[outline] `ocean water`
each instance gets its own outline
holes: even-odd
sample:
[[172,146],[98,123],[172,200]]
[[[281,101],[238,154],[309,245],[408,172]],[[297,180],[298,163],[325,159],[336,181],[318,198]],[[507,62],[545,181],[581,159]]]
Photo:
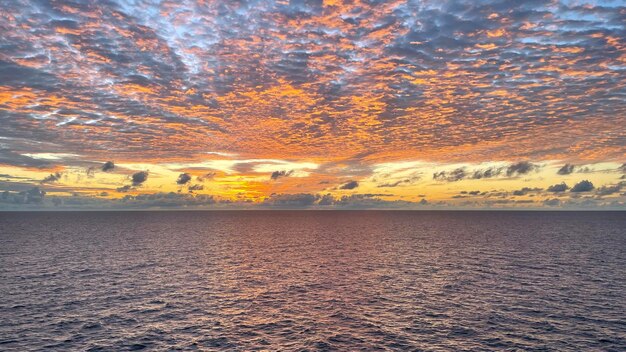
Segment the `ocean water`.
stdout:
[[231,212],[146,212],[0,213],[0,351],[56,350],[60,351],[183,350],[229,351],[276,350],[293,351],[486,351],[491,350],[550,351],[626,351],[626,212],[406,212],[384,211],[235,211]]

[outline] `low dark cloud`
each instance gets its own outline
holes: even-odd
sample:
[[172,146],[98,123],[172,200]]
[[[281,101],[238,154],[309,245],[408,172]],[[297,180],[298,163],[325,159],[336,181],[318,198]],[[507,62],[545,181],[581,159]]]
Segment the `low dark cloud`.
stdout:
[[38,204],[43,202],[46,192],[38,187],[34,187],[25,191],[15,192],[5,191],[0,194],[0,202],[4,203],[17,204]]
[[530,193],[538,192],[542,190],[542,188],[533,188],[525,187],[521,189],[513,191],[513,195],[516,196],[521,196],[526,195]]
[[96,168],[94,167],[88,167],[85,171],[86,174],[88,178],[93,178],[95,175]]
[[475,179],[490,178],[498,176],[502,173],[502,168],[499,168],[494,167],[483,170],[477,170],[473,173],[471,178]]
[[549,192],[558,193],[567,191],[569,188],[569,186],[565,183],[563,181],[563,183],[552,185],[547,188],[548,193]]
[[571,174],[574,170],[574,167],[576,167],[572,164],[564,164],[557,172],[557,174],[562,175],[567,175]]
[[9,165],[25,167],[35,167],[39,168],[51,165],[48,161],[37,159],[22,155],[11,150],[4,148],[0,145],[0,164],[4,164]]
[[453,182],[462,180],[466,175],[466,173],[465,168],[458,168],[454,170],[449,172],[444,171],[433,173],[433,178],[434,180],[443,181]]
[[360,184],[356,181],[350,181],[340,186],[339,189],[344,190],[351,190],[357,188],[359,185]]
[[202,207],[215,204],[216,202],[213,196],[200,194],[196,195],[192,194],[168,192],[170,193],[159,193],[134,195],[128,195],[121,199],[121,202],[130,207],[146,208],[153,207]]
[[113,161],[107,161],[102,165],[101,170],[105,172],[112,170],[115,168],[115,165]]
[[335,200],[333,196],[330,194],[326,194],[322,196],[321,196],[318,202],[319,205],[322,206],[328,206],[333,205]]
[[193,184],[195,185],[190,185],[188,188],[189,192],[198,191],[204,190],[204,186],[200,184]]
[[593,183],[587,180],[584,180],[574,185],[570,191],[571,192],[577,192],[575,193],[582,192],[588,192],[594,189],[594,187]]
[[415,177],[407,178],[399,180],[397,180],[393,182],[388,182],[377,185],[378,188],[389,188],[398,187],[398,186],[411,184],[420,179],[422,177],[416,176]]
[[525,161],[511,164],[507,167],[492,167],[485,169],[480,169],[471,171],[467,171],[465,167],[461,167],[449,172],[445,171],[435,172],[432,179],[440,181],[454,182],[466,179],[481,179],[498,177],[504,173],[509,177],[514,177],[520,175],[524,175],[539,169],[539,165]]
[[524,175],[539,168],[538,165],[526,161],[522,161],[514,164],[511,164],[506,170],[506,175],[510,177],[512,176],[519,175]]
[[121,192],[124,193],[129,191],[132,190],[132,186],[128,185],[123,186],[116,189],[117,192]]
[[40,183],[42,184],[49,183],[53,183],[58,181],[62,176],[63,175],[59,172],[54,172],[56,173],[51,174],[43,179]]
[[603,196],[615,194],[620,192],[622,188],[626,185],[626,182],[620,182],[620,183],[613,185],[607,185],[600,187],[596,190],[596,194],[600,196]]
[[196,178],[198,182],[202,182],[213,179],[216,175],[216,173],[214,172],[210,172],[203,175],[199,176]]
[[134,186],[139,186],[145,182],[148,178],[149,173],[146,171],[142,171],[135,173],[131,176],[131,178],[133,187]]
[[269,198],[265,199],[263,205],[279,206],[290,207],[301,207],[312,206],[319,199],[317,195],[305,193],[301,193],[299,194],[272,194]]
[[188,183],[192,178],[190,174],[186,173],[183,173],[179,175],[176,181],[177,184],[180,185],[184,185]]
[[293,174],[294,171],[293,170],[287,171],[284,170],[280,171],[275,171],[271,174],[270,179],[272,180],[276,180],[282,177],[288,177]]
[[557,198],[553,198],[551,199],[547,199],[543,201],[543,205],[551,207],[559,207],[557,206],[561,205],[561,201]]

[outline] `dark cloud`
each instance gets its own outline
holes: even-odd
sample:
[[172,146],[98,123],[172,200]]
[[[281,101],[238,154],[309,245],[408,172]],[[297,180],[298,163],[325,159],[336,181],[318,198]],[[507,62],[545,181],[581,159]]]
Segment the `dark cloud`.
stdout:
[[414,176],[414,177],[397,180],[393,182],[388,182],[377,185],[377,187],[382,188],[390,188],[397,187],[402,185],[411,184],[421,179],[421,177],[419,176]]
[[562,175],[567,175],[571,174],[574,170],[574,168],[575,166],[571,164],[564,164],[557,172],[557,174]]
[[575,193],[582,192],[588,192],[594,189],[594,187],[593,183],[587,180],[583,180],[576,184],[571,188],[570,192],[577,192]]
[[330,194],[325,194],[319,198],[318,204],[321,206],[328,206],[333,205],[335,201],[334,197]]
[[287,171],[284,170],[280,171],[275,171],[271,174],[270,179],[272,180],[276,180],[281,177],[288,177],[293,174],[294,171],[293,170]]
[[23,66],[16,63],[0,60],[0,76],[2,79],[3,85],[17,87],[26,87],[44,89],[48,88],[58,82],[57,78],[54,75],[39,69]]
[[477,170],[472,174],[472,178],[475,179],[490,178],[498,176],[502,173],[503,168],[497,168],[494,167],[483,170]]
[[179,185],[184,185],[191,181],[192,177],[190,174],[186,173],[181,173],[175,182]]
[[519,175],[524,175],[539,168],[538,166],[530,162],[524,161],[509,165],[506,170],[506,175],[510,177],[512,176]]
[[193,184],[195,185],[190,185],[188,188],[189,192],[198,191],[204,190],[204,186],[199,184]]
[[197,181],[200,182],[202,182],[213,179],[216,175],[216,173],[214,172],[210,172],[203,175],[197,177]]
[[145,182],[148,178],[149,173],[145,171],[141,171],[136,173],[134,173],[131,177],[133,187],[134,186],[139,186]]
[[263,205],[277,206],[292,207],[301,207],[312,206],[319,199],[317,195],[311,194],[302,193],[298,194],[273,194],[268,198],[264,200]]
[[105,172],[112,170],[115,168],[115,165],[113,161],[107,161],[102,165],[101,170]]
[[477,179],[492,178],[500,176],[504,171],[508,177],[512,177],[527,174],[532,171],[538,170],[539,166],[530,162],[524,161],[512,164],[507,167],[492,167],[485,169],[473,170],[472,172],[468,172],[465,167],[461,167],[449,172],[443,171],[433,173],[433,180],[452,182],[459,181],[465,179]]
[[52,174],[51,174],[43,179],[40,183],[42,184],[49,183],[53,183],[58,181],[62,176],[63,175],[59,172],[57,172]]
[[359,185],[360,184],[356,181],[350,181],[340,186],[339,189],[344,190],[351,190],[357,188]]
[[88,178],[93,178],[95,175],[96,168],[94,167],[88,167],[85,171],[86,174]]
[[542,190],[542,188],[535,188],[523,187],[522,189],[513,191],[513,195],[516,196],[522,196],[526,195],[530,193],[538,192]]
[[122,192],[124,193],[129,191],[132,190],[132,186],[128,185],[127,185],[120,187],[115,190],[118,192]]
[[552,185],[547,188],[547,191],[550,192],[557,193],[564,192],[569,189],[569,186],[565,183],[563,181],[563,183]]
[[435,180],[453,182],[462,180],[466,175],[466,173],[465,168],[458,168],[450,172],[443,171],[434,173],[433,175],[433,179]]
[[16,192],[4,191],[0,196],[0,203],[19,204],[39,204],[43,202],[46,192],[38,187],[34,187],[24,191]]
[[[8,149],[2,148],[2,145],[0,143],[0,164],[4,164],[16,166],[29,167],[42,167],[49,166],[50,163],[47,161],[33,158],[20,154]],[[2,121],[0,118],[0,124]],[[1,113],[1,107],[0,110]]]
[[127,207],[145,208],[158,207],[164,207],[168,208],[175,207],[202,207],[212,205],[216,203],[214,197],[210,195],[204,195],[200,194],[196,195],[192,194],[168,192],[170,193],[164,193],[142,194],[134,196],[130,195],[125,196],[121,201]]
[[620,182],[620,183],[613,185],[607,185],[600,187],[596,190],[596,194],[599,196],[603,196],[615,194],[620,192],[622,188],[626,185],[626,182]]

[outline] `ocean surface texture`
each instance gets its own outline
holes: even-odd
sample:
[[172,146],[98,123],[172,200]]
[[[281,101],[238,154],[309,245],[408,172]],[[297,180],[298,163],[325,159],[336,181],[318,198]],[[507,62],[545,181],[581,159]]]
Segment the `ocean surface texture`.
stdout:
[[176,350],[241,351],[257,350],[422,351],[485,351],[489,350],[560,351],[626,351],[626,212],[525,212],[251,211],[247,212],[134,212],[0,213],[0,351],[59,350]]

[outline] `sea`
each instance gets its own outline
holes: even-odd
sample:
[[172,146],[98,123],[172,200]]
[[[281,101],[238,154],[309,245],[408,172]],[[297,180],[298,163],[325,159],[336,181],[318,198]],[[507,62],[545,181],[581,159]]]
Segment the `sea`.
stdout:
[[626,351],[626,212],[470,211],[98,211],[90,212],[0,212],[0,351],[441,351]]

